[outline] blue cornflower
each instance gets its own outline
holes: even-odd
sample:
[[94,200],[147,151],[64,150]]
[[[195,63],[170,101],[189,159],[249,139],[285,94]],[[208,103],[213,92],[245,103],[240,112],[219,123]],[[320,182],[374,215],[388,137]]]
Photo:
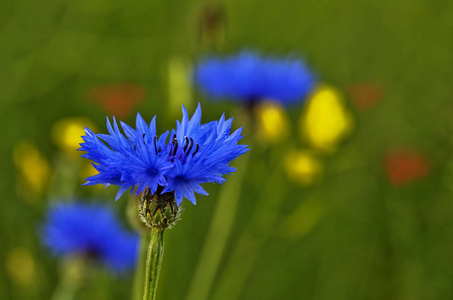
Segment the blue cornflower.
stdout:
[[41,231],[41,237],[44,243],[55,255],[60,256],[83,255],[101,262],[113,270],[120,272],[134,267],[138,248],[138,236],[122,229],[113,211],[108,206],[98,205],[92,205],[81,203],[58,203],[50,207],[46,220]]
[[181,122],[177,121],[176,128],[157,137],[155,116],[149,125],[144,120],[141,115],[137,114],[135,130],[125,123],[120,122],[125,135],[122,134],[114,117],[112,126],[107,117],[107,127],[110,134],[94,134],[90,129],[86,128],[80,150],[88,152],[82,156],[92,160],[99,174],[86,178],[88,185],[100,184],[121,186],[116,198],[117,200],[127,189],[131,188],[131,194],[136,186],[136,195],[149,187],[151,193],[173,193],[178,206],[186,198],[195,204],[196,200],[194,193],[208,195],[200,184],[208,182],[213,182],[221,183],[225,181],[222,175],[234,172],[234,168],[229,166],[229,162],[249,150],[243,145],[237,145],[241,137],[242,127],[230,134],[232,119],[225,120],[224,115],[217,121],[201,124],[201,108],[199,104],[191,119],[183,106],[183,117]]
[[274,100],[286,105],[302,101],[314,88],[316,81],[314,76],[304,63],[300,60],[287,58],[283,59],[270,56],[268,57],[262,57],[253,52],[245,51],[234,56],[223,58],[209,57],[202,60],[195,69],[194,77],[196,82],[204,93],[213,98],[229,98],[233,100],[246,102],[250,104],[261,100]]

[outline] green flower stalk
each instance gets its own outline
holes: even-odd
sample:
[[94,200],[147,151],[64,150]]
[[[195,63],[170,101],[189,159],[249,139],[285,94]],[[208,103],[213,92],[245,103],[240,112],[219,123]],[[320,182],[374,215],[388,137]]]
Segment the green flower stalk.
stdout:
[[156,299],[157,288],[162,261],[164,250],[164,237],[165,229],[159,228],[153,228],[147,256],[146,264],[144,292],[143,300],[152,300]]
[[[145,275],[146,260],[147,252],[148,247],[150,242],[151,234],[148,230],[144,231],[142,229],[141,234],[140,244],[138,258],[136,265],[136,268],[134,276],[133,288],[132,293],[132,300],[141,300],[144,288],[143,279]],[[136,216],[138,217],[138,213]]]
[[147,227],[151,229],[151,238],[149,243],[146,264],[144,290],[143,300],[151,300],[156,299],[157,288],[164,250],[164,236],[165,230],[172,227],[179,220],[182,209],[177,204],[173,192],[160,194],[160,190],[152,195],[148,187],[142,194],[139,203],[139,214],[142,221]]

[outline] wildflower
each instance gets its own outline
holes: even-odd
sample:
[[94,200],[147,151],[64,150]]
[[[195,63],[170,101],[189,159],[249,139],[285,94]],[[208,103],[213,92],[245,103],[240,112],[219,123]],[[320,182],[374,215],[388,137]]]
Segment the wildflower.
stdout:
[[112,269],[118,271],[123,271],[134,267],[136,257],[138,242],[137,236],[122,229],[114,213],[109,207],[100,205],[91,205],[79,203],[59,203],[50,207],[45,224],[42,229],[41,234],[44,243],[55,255],[62,256],[75,256],[79,255],[87,258],[91,258],[101,262]]
[[430,166],[428,158],[415,150],[405,149],[397,149],[388,154],[385,160],[385,170],[389,181],[395,186],[402,186],[423,178],[429,174],[430,170]]
[[25,247],[16,247],[11,250],[8,254],[6,262],[6,266],[7,270],[14,281],[21,286],[29,288],[36,284],[36,279],[37,274],[36,265],[35,261],[29,249]]
[[107,85],[94,88],[88,92],[88,101],[98,103],[110,114],[114,114],[120,117],[124,117],[129,116],[134,107],[141,103],[145,98],[146,94],[144,89],[141,85],[130,83],[122,83],[114,85]]
[[336,89],[326,86],[316,90],[310,98],[307,104],[307,107],[300,121],[300,128],[303,136],[309,143],[314,148],[328,152],[335,150],[336,146],[343,138],[349,134],[352,129],[353,121],[352,116],[344,106],[344,101],[341,95]]
[[195,81],[208,96],[215,98],[230,98],[237,101],[242,101],[247,104],[251,104],[265,99],[269,99],[286,104],[292,104],[303,100],[307,94],[311,92],[315,84],[315,78],[311,72],[301,60],[287,58],[283,60],[272,56],[266,57],[261,57],[257,53],[244,51],[235,56],[224,58],[210,57],[201,61],[196,68],[195,73]]
[[186,110],[183,106],[183,117],[181,122],[177,121],[176,130],[172,129],[170,133],[168,131],[158,137],[156,133],[156,116],[148,125],[141,116],[137,114],[135,130],[127,124],[120,122],[125,134],[122,134],[115,119],[112,126],[107,117],[107,127],[110,134],[94,134],[89,128],[85,129],[86,135],[80,149],[88,153],[81,155],[95,162],[94,166],[100,174],[86,178],[88,185],[99,184],[120,186],[116,199],[131,187],[131,194],[136,186],[136,195],[148,188],[151,195],[169,193],[173,193],[179,207],[184,197],[195,204],[195,193],[207,195],[206,191],[199,185],[203,183],[212,182],[222,183],[226,180],[222,176],[236,170],[228,165],[231,160],[248,151],[245,145],[237,145],[241,137],[242,127],[230,134],[232,119],[225,120],[224,115],[217,121],[201,124],[201,108],[199,104],[193,116],[190,120]]
[[258,135],[261,141],[272,143],[283,141],[288,136],[290,128],[288,117],[285,111],[282,106],[276,103],[272,103],[267,101],[262,103],[256,107],[256,112],[258,128]]
[[23,141],[14,147],[13,154],[13,160],[24,183],[33,191],[37,193],[43,192],[48,186],[51,174],[51,169],[50,164],[46,158],[33,143],[27,141]]
[[308,151],[295,150],[287,154],[285,161],[285,167],[288,177],[293,181],[304,185],[308,185],[314,182],[322,176],[323,170],[323,165],[313,154]]
[[61,119],[54,124],[52,130],[52,138],[57,146],[63,151],[69,155],[74,155],[78,153],[76,151],[79,144],[83,141],[80,136],[84,133],[83,127],[87,126],[94,127],[91,121],[83,117],[71,117]]
[[348,85],[347,89],[352,101],[356,108],[362,111],[368,110],[374,107],[385,95],[385,89],[383,85],[378,82],[364,82]]

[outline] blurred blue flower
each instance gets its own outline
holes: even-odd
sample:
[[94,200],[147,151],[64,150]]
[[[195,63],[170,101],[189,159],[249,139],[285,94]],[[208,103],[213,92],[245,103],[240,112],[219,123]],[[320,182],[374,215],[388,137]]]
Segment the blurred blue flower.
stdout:
[[271,56],[267,57],[262,57],[253,52],[245,51],[235,56],[223,58],[213,57],[209,57],[202,60],[195,69],[194,77],[196,82],[204,93],[213,98],[228,98],[238,101],[244,101],[248,103],[264,100],[271,100],[279,102],[286,105],[303,101],[307,94],[311,92],[316,82],[315,77],[304,63],[300,60],[287,58],[283,59]]
[[83,203],[59,203],[50,207],[46,220],[41,231],[41,237],[45,245],[57,256],[83,255],[101,262],[113,270],[120,272],[134,267],[138,248],[138,238],[135,234],[128,232],[121,228],[120,224],[112,210],[108,206],[98,205],[91,205]]
[[241,137],[242,127],[230,134],[232,119],[225,120],[224,115],[217,121],[201,124],[201,108],[199,104],[191,120],[184,106],[182,122],[177,121],[176,130],[167,131],[159,137],[156,134],[156,117],[153,118],[149,126],[139,114],[137,114],[135,129],[120,121],[125,135],[121,133],[115,118],[113,122],[113,128],[107,118],[107,126],[109,134],[94,134],[90,129],[86,128],[80,150],[88,152],[82,156],[95,162],[94,166],[100,173],[86,179],[88,185],[100,184],[121,186],[116,198],[117,200],[127,189],[131,188],[131,194],[137,185],[136,194],[140,193],[148,187],[153,195],[155,192],[162,193],[173,192],[178,205],[186,198],[195,204],[196,200],[194,193],[207,195],[206,191],[199,184],[211,182],[221,183],[225,181],[222,175],[234,172],[234,168],[229,166],[229,162],[249,150],[245,146],[237,144]]

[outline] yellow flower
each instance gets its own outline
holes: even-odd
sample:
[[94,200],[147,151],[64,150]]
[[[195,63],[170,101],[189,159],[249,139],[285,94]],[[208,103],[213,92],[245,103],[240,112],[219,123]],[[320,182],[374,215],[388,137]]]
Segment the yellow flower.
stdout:
[[307,106],[300,121],[300,129],[303,136],[309,143],[313,147],[323,151],[330,152],[334,151],[338,143],[346,136],[350,133],[353,125],[353,119],[351,115],[344,106],[344,100],[337,90],[328,86],[323,86],[314,92],[308,101]]
[[36,281],[36,269],[35,262],[30,252],[27,248],[19,247],[15,248],[8,254],[6,263],[9,274],[16,283],[23,286],[29,286],[33,285]]
[[289,127],[290,127],[286,113],[282,106],[275,103],[269,102],[263,102],[256,107],[257,128],[257,132],[259,139],[265,142],[272,143],[281,141],[285,139],[288,135]]
[[40,193],[48,186],[50,177],[51,169],[47,159],[43,156],[35,145],[27,141],[23,141],[14,147],[13,152],[13,159],[14,163],[25,183],[30,187],[32,191]]
[[79,156],[81,154],[76,151],[80,146],[79,144],[83,142],[81,136],[85,134],[84,131],[84,127],[94,128],[94,125],[90,121],[85,118],[81,117],[75,117],[71,118],[65,118],[58,121],[54,124],[52,131],[52,137],[54,141],[60,148],[64,152],[69,155],[75,156]]
[[297,151],[293,151],[287,154],[285,161],[285,166],[288,176],[292,181],[305,185],[311,184],[312,183],[321,177],[323,170],[323,166],[320,161],[315,158],[310,152],[306,151],[299,150]]
[[99,172],[95,169],[91,163],[87,162],[87,163],[83,165],[83,167],[81,171],[81,176],[82,174],[83,179],[87,177],[90,177],[98,174]]

